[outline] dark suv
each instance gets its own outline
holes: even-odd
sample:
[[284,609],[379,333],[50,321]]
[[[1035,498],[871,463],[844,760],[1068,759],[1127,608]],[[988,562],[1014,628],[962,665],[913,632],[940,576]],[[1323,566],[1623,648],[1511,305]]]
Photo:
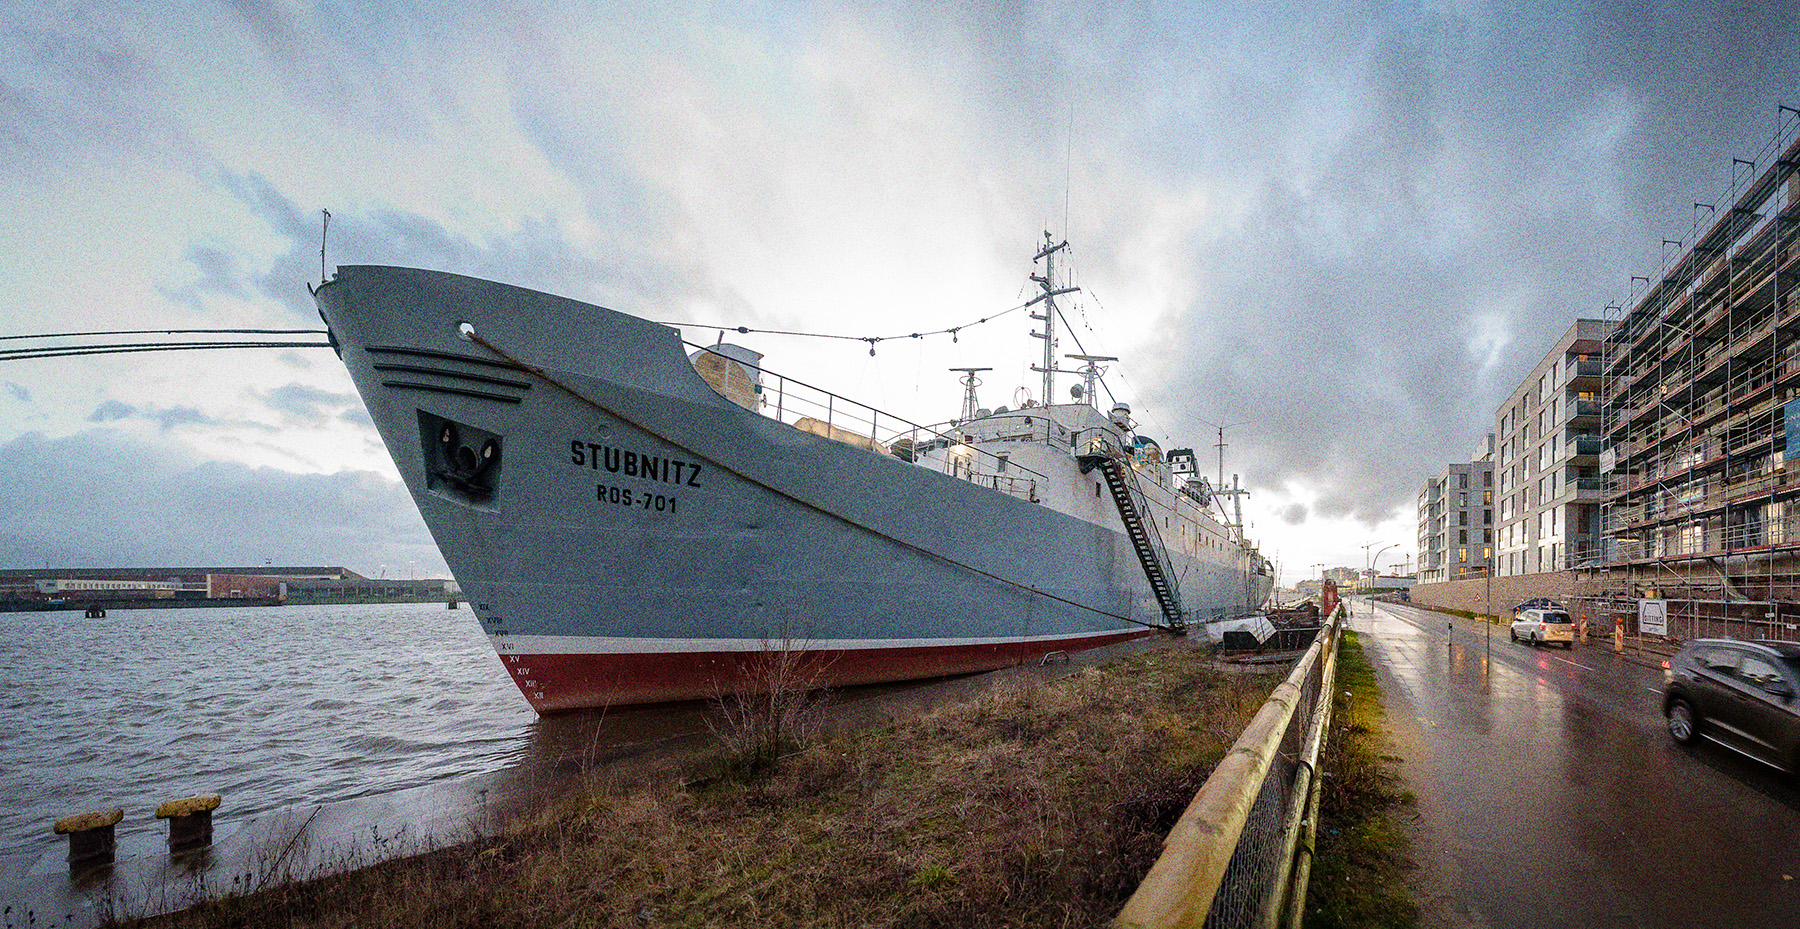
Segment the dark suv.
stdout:
[[1665,663],[1665,685],[1663,707],[1671,737],[1685,744],[1700,735],[1791,772],[1800,772],[1800,643],[1704,639],[1694,641]]
[[1516,605],[1513,609],[1515,617],[1527,610],[1531,609],[1564,610],[1563,606],[1549,598],[1543,597],[1539,597],[1526,600]]

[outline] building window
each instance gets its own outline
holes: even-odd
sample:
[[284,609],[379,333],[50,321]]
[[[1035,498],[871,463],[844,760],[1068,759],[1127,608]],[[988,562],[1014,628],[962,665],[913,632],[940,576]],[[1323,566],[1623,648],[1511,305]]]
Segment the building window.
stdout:
[[1458,559],[1459,563],[1466,564],[1468,561],[1468,552],[1467,548],[1458,548]]
[[1464,508],[1468,507],[1468,494],[1465,492],[1459,494],[1458,506]]
[[1466,527],[1469,523],[1469,515],[1467,511],[1459,511],[1459,525]]
[[1483,501],[1484,505],[1491,505],[1493,501],[1493,493],[1491,490],[1483,492]]
[[1467,472],[1463,472],[1458,474],[1459,480],[1459,488],[1466,489],[1469,484]]
[[1468,530],[1459,530],[1459,543],[1467,545],[1468,541]]
[[1492,525],[1493,521],[1491,509],[1484,509],[1483,514],[1483,525]]
[[1483,486],[1491,488],[1493,484],[1493,474],[1491,470],[1483,472]]

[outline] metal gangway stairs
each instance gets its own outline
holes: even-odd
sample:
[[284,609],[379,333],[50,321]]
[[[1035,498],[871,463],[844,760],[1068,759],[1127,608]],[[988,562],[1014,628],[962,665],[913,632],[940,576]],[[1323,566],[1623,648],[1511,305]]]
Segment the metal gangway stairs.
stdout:
[[1127,533],[1163,614],[1168,630],[1186,629],[1186,620],[1175,576],[1153,516],[1147,516],[1147,499],[1125,453],[1110,442],[1097,438],[1085,453],[1077,457],[1083,474],[1097,469],[1102,473]]

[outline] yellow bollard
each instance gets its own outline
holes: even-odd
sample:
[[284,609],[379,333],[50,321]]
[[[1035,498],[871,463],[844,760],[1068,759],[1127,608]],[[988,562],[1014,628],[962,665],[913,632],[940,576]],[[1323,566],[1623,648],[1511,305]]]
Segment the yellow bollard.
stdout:
[[212,841],[212,811],[218,808],[221,802],[221,796],[215,792],[162,803],[155,809],[155,817],[169,820],[168,846],[172,854],[207,847]]
[[115,826],[122,819],[123,813],[121,807],[109,810],[96,811],[64,817],[54,822],[53,832],[69,836],[68,864],[72,872],[88,866],[113,863],[115,852]]

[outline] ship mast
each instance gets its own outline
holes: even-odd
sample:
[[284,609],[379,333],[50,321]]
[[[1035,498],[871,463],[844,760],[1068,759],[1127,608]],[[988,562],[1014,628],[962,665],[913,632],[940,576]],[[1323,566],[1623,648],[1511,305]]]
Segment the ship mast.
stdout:
[[1055,365],[1055,320],[1057,313],[1054,297],[1078,291],[1079,287],[1056,288],[1054,276],[1054,254],[1068,246],[1067,240],[1051,245],[1051,235],[1047,230],[1044,235],[1045,245],[1034,258],[1034,263],[1039,260],[1045,261],[1044,275],[1032,274],[1029,279],[1038,283],[1043,292],[1026,303],[1028,307],[1041,302],[1045,303],[1044,312],[1030,314],[1033,319],[1043,320],[1043,332],[1035,332],[1031,335],[1044,341],[1042,366],[1033,366],[1031,370],[1043,372],[1043,384],[1040,402],[1047,406],[1054,402],[1054,375],[1059,372]]

